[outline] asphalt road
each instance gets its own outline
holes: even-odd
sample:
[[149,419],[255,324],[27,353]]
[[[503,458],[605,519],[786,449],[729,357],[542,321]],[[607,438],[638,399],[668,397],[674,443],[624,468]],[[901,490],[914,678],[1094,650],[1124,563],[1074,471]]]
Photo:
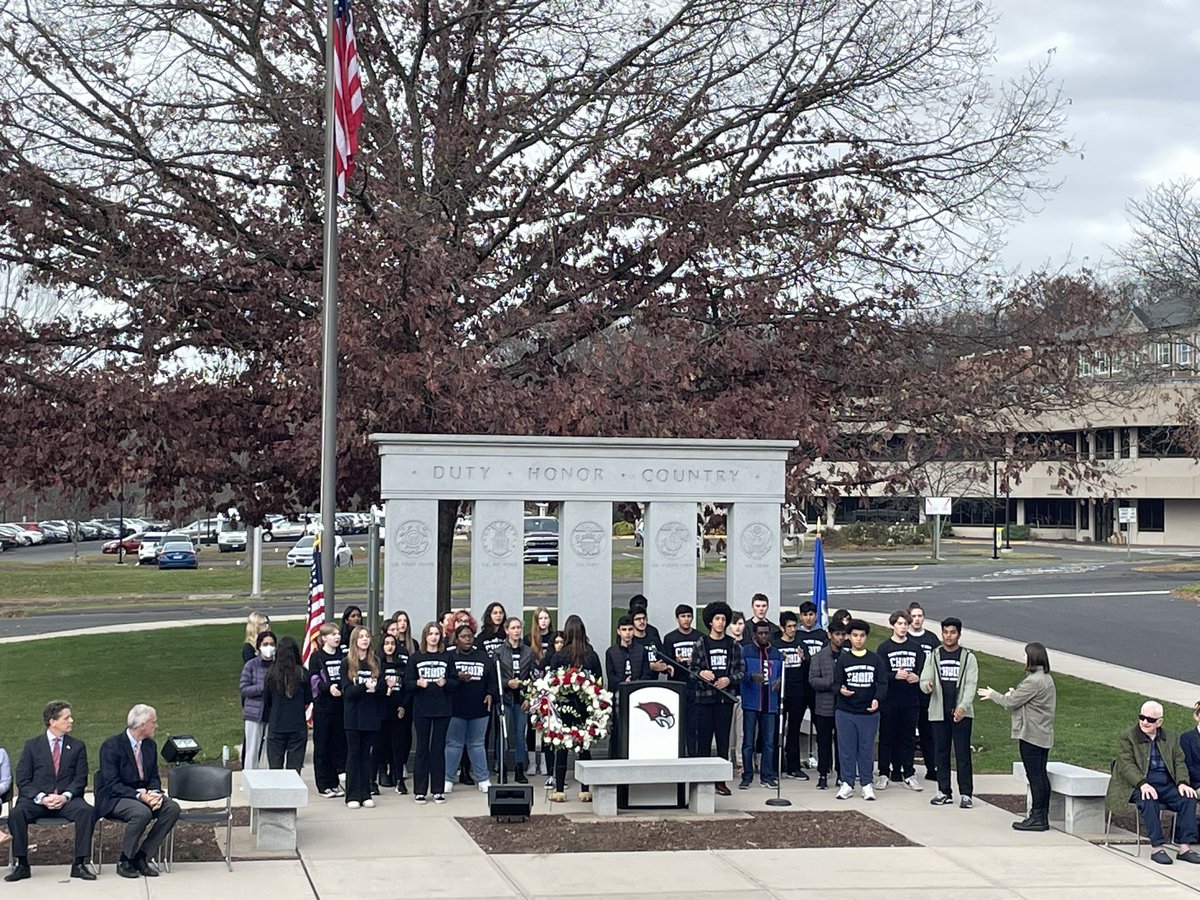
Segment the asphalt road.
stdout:
[[[1196,639],[1200,632],[1200,604],[1170,597],[1172,587],[1199,580],[1197,573],[1146,573],[1132,571],[1138,563],[1128,564],[1121,553],[1054,548],[1063,560],[1039,562],[978,561],[930,566],[830,567],[827,571],[831,607],[887,613],[919,598],[931,619],[954,615],[964,621],[964,643],[969,647],[971,629],[1024,641],[1040,640],[1049,647],[1200,684],[1200,653],[1196,653]],[[185,602],[169,607],[109,609],[93,612],[64,612],[0,620],[0,637],[145,621],[148,615],[164,620],[236,617],[258,608],[274,616],[303,614],[303,606],[295,600],[279,599],[252,604]],[[791,606],[810,596],[811,569],[788,569],[783,572],[783,602]],[[703,602],[724,598],[724,578],[701,578],[698,598]],[[652,620],[664,633],[673,626],[670,617],[671,604],[651,605]],[[636,583],[614,584],[614,605],[622,605],[641,587]],[[338,606],[364,602],[362,590],[339,592]]]

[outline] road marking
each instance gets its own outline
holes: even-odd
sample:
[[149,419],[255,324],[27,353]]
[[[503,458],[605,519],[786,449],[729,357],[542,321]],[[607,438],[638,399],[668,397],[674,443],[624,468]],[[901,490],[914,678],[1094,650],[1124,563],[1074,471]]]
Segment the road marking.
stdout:
[[[831,587],[827,590],[830,595],[839,594],[879,594],[912,593],[930,589],[932,585],[918,585],[914,586],[893,586],[850,588],[837,588]],[[812,592],[797,593],[796,597],[812,597]]]
[[1020,600],[1074,598],[1103,597],[1138,596],[1167,595],[1172,592],[1168,590],[1155,590],[1151,591],[1099,592],[1073,593],[1008,595],[998,595],[988,596],[987,600]]

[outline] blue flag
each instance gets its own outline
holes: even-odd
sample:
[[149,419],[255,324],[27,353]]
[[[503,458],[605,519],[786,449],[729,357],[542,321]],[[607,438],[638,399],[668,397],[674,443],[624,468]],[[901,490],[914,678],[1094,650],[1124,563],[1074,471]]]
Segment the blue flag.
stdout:
[[828,592],[822,543],[819,533],[815,539],[813,554],[813,576],[812,599],[817,611],[817,625],[821,628],[826,628],[828,624]]

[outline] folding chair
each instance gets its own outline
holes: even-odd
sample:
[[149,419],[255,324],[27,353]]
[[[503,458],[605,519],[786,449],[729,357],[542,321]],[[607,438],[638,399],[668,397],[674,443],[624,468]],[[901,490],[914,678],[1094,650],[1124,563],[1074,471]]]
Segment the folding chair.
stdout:
[[[1142,842],[1142,830],[1143,820],[1140,807],[1131,800],[1128,804],[1134,809],[1135,821],[1135,857],[1140,857],[1140,850]],[[1163,829],[1164,839],[1169,836],[1174,837],[1176,812],[1172,810],[1162,809],[1160,813],[1160,823]],[[1129,855],[1126,850],[1121,849],[1121,845],[1111,843],[1110,838],[1113,814],[1112,810],[1106,810],[1106,818],[1104,846]],[[1116,758],[1110,764],[1110,777],[1115,772]],[[1175,846],[1174,842],[1170,840],[1164,840],[1165,845]]]
[[[64,817],[49,813],[30,822],[30,826],[69,826],[73,824],[71,820]],[[9,822],[14,802],[12,786],[0,797],[0,809],[7,803],[9,815],[0,818],[0,826],[9,830]],[[8,866],[10,870],[14,868],[15,862],[13,847],[13,842],[11,838],[7,843],[8,849]]]
[[[178,821],[218,825],[223,822],[226,826],[226,850],[225,859],[228,871],[232,871],[232,772],[222,766],[194,764],[181,766],[170,770],[169,782],[170,796],[178,802],[209,802],[217,800],[225,800],[224,810],[204,809],[183,809]],[[167,870],[171,872],[174,857],[175,829],[171,829],[166,864]]]

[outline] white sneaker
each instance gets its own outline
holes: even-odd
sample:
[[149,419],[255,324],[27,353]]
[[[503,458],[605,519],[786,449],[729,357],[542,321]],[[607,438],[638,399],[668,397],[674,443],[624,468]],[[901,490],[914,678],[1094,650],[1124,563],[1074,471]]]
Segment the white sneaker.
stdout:
[[547,762],[544,753],[539,762],[537,769],[537,773],[541,775],[546,775],[550,773],[548,773]]
[[486,795],[490,787],[490,780],[485,779],[477,784],[480,792]]
[[453,789],[454,784],[452,781],[446,780],[444,783],[444,794],[451,794]]
[[884,775],[877,776],[874,786],[880,790],[885,790],[890,783],[890,779]]
[[919,792],[923,790],[923,786],[914,774],[903,781],[904,785],[912,791]]
[[366,798],[362,803],[362,807],[367,808],[375,808],[375,803],[372,798]]
[[872,785],[868,783],[862,785],[861,789],[861,793],[863,800],[872,801],[876,800],[874,789]]
[[841,800],[850,799],[853,795],[853,788],[850,784],[843,782],[836,795],[836,799]]
[[348,809],[359,809],[361,804],[357,801],[347,801],[346,805]]

